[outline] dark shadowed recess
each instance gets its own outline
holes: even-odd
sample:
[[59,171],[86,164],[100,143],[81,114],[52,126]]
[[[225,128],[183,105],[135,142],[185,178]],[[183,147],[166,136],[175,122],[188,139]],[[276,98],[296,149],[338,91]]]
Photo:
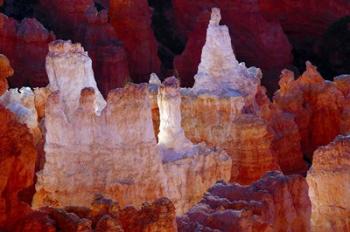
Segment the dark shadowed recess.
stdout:
[[171,70],[173,70],[173,61],[175,56],[182,53],[184,49],[185,45],[185,41],[177,34],[174,21],[175,22],[173,13],[172,0],[148,0],[149,6],[153,9],[152,16],[152,28],[154,32],[156,38],[158,42],[158,55],[162,63],[162,74],[165,75]]
[[309,38],[298,44],[292,42],[293,46],[294,64],[301,73],[305,68],[305,61],[309,60],[318,67],[318,69],[324,78],[332,81],[334,77],[342,74],[346,74],[350,73],[350,15],[337,21],[330,26],[321,38],[313,39]]

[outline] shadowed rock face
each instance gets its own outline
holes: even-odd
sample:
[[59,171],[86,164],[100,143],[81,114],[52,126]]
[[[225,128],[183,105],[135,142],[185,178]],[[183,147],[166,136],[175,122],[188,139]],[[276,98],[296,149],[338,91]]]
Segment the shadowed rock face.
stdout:
[[301,137],[301,144],[303,152],[309,160],[312,160],[312,153],[319,146],[328,144],[331,141],[342,131],[343,123],[343,110],[345,106],[345,100],[344,95],[334,82],[325,81],[318,72],[316,67],[309,62],[306,62],[306,70],[298,79],[294,80],[294,76],[293,72],[286,70],[282,71],[280,82],[280,90],[275,93],[274,102],[284,111],[293,114],[296,122],[299,128],[299,132]]
[[19,22],[0,13],[0,33],[1,37],[0,42],[0,52],[8,57],[14,69],[16,70],[13,76],[9,81],[11,87],[17,87],[30,86],[35,87],[47,85],[48,81],[45,71],[45,57],[48,51],[48,43],[54,39],[54,35],[46,30],[40,22],[33,18],[26,18]]
[[175,220],[175,208],[169,199],[165,198],[158,199],[151,203],[146,202],[138,209],[132,206],[121,208],[117,202],[104,198],[100,195],[97,195],[89,207],[81,207],[71,206],[63,208],[54,208],[46,207],[33,212],[17,223],[14,231],[19,232],[27,231],[50,232],[58,231],[69,232],[89,231],[100,232],[143,232],[147,231],[154,232],[158,231],[171,232],[177,232]]
[[178,231],[195,231],[195,229],[200,229],[204,231],[235,231],[239,232],[252,231],[283,231],[287,230],[296,231],[310,231],[311,203],[308,196],[308,187],[304,178],[296,175],[289,176],[285,176],[279,172],[269,172],[259,180],[248,186],[243,186],[236,184],[227,184],[223,182],[219,182],[209,189],[200,202],[191,209],[183,216],[177,219]]
[[32,136],[27,127],[24,125],[16,121],[15,115],[0,105],[0,135],[0,164],[1,168],[0,189],[0,229],[8,229],[19,220],[31,211],[30,204],[24,203],[32,197],[27,195],[25,190],[33,184],[34,171],[36,158],[36,152]]
[[349,231],[350,227],[350,205],[348,197],[350,193],[350,174],[349,170],[350,166],[350,137],[346,136],[337,136],[334,141],[326,146],[319,147],[314,153],[313,160],[313,164],[307,175],[307,180],[310,189],[309,194],[312,204],[312,227],[313,231],[318,231],[322,232],[331,231]]
[[151,27],[151,12],[148,5],[147,0],[138,0],[140,1],[130,0],[126,1],[122,0],[110,0],[109,12],[110,20],[117,34],[118,38],[122,40],[127,52],[130,74],[133,80],[138,83],[148,81],[149,76],[152,72],[159,73],[161,64],[157,52],[157,43]]

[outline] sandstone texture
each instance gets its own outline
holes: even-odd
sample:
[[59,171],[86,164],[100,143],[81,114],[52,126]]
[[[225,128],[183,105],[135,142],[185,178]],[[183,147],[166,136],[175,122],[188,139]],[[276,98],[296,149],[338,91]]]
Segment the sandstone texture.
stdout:
[[259,231],[310,231],[311,202],[308,196],[308,186],[304,178],[297,175],[285,176],[281,173],[276,171],[267,173],[258,181],[248,186],[242,186],[238,184],[228,184],[223,182],[219,182],[209,189],[200,202],[190,210],[184,216],[177,218],[178,231]]
[[25,125],[22,124],[17,121],[14,114],[0,105],[0,167],[1,165],[0,174],[0,229],[10,229],[19,219],[23,217],[31,211],[29,203],[31,196],[26,191],[33,183],[34,172],[36,157],[36,151],[33,141],[33,137]]
[[350,231],[350,204],[348,200],[350,189],[350,173],[349,169],[350,163],[350,138],[347,136],[337,136],[334,141],[328,145],[319,147],[314,153],[312,166],[307,175],[307,180],[309,187],[309,194],[312,204],[312,230],[321,232],[326,231]]
[[313,151],[319,146],[328,144],[331,141],[341,132],[342,117],[345,100],[343,93],[337,87],[334,82],[325,81],[314,66],[310,62],[306,62],[306,70],[299,78],[295,80],[293,72],[286,70],[282,71],[281,78],[279,82],[280,86],[280,90],[275,93],[274,102],[285,112],[292,113],[298,126],[301,139],[302,150],[306,157],[311,160]]
[[131,0],[127,1],[121,0],[111,0],[109,6],[109,11],[110,21],[114,28],[118,37],[122,40],[126,50],[129,64],[130,75],[135,82],[144,82],[148,80],[150,74],[153,72],[159,73],[161,64],[157,54],[158,48],[157,42],[153,33],[151,26],[151,11],[149,8],[147,0]]
[[0,96],[3,95],[8,88],[8,83],[7,78],[8,78],[13,75],[14,71],[10,64],[10,62],[6,56],[2,55],[0,55]]
[[45,57],[48,50],[48,45],[46,45],[56,37],[53,34],[43,27],[41,23],[34,18],[26,18],[19,22],[14,19],[1,14],[0,15],[0,52],[8,57],[13,67],[16,71],[13,76],[9,81],[11,87],[35,86],[45,86],[48,82],[45,71]]
[[101,193],[113,199],[118,199],[122,206],[130,204],[139,206],[146,201],[151,201],[163,196],[169,197],[174,203],[177,209],[177,214],[181,214],[197,202],[205,191],[219,179],[229,181],[231,169],[231,158],[221,149],[207,147],[204,143],[196,145],[187,140],[181,127],[180,107],[181,99],[177,78],[168,78],[160,88],[158,103],[160,111],[161,124],[159,136],[159,144],[157,144],[153,129],[150,98],[147,84],[130,84],[123,88],[111,90],[106,103],[95,84],[90,59],[79,44],[73,44],[69,41],[56,41],[51,44],[46,64],[50,82],[49,88],[52,93],[45,102],[45,88],[37,92],[39,105],[45,104],[45,123],[46,135],[45,144],[46,162],[43,169],[37,173],[38,180],[33,205],[36,208],[43,206],[53,206],[58,207],[71,205],[88,206],[96,193]]

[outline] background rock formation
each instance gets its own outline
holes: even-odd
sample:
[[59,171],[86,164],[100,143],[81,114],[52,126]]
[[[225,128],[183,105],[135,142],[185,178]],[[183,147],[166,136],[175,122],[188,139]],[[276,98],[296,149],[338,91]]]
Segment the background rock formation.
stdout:
[[128,1],[118,0],[111,0],[109,6],[109,11],[110,19],[118,37],[122,40],[127,52],[130,74],[132,78],[135,82],[144,82],[148,80],[149,76],[152,72],[159,73],[161,64],[157,52],[157,42],[154,36],[151,26],[151,12],[149,8],[147,0],[137,0],[139,1],[132,0]]
[[301,136],[301,143],[303,152],[309,160],[311,160],[312,152],[319,146],[328,144],[331,141],[340,133],[341,127],[342,114],[344,103],[344,96],[340,90],[338,90],[334,83],[325,81],[318,72],[316,67],[307,61],[306,66],[306,70],[301,77],[294,81],[294,75],[291,71],[285,70],[282,73],[280,81],[280,90],[275,93],[274,101],[283,111],[292,113],[299,128],[299,132]]
[[209,189],[201,201],[183,216],[177,219],[178,231],[193,231],[197,230],[206,231],[260,231],[310,231],[311,204],[307,193],[308,189],[307,183],[303,177],[295,175],[285,176],[279,172],[269,172],[258,181],[249,186],[243,186],[236,184],[227,184],[223,182],[219,182]]
[[33,183],[34,172],[36,157],[36,152],[32,136],[26,126],[16,121],[15,115],[0,105],[0,158],[0,164],[1,168],[0,173],[0,229],[8,229],[21,218],[23,217],[31,211],[29,204],[32,196],[26,191]]
[[45,86],[48,82],[45,71],[45,57],[48,51],[47,44],[55,38],[54,34],[45,29],[41,23],[34,18],[27,18],[19,22],[0,13],[0,34],[1,38],[0,43],[0,52],[6,55],[9,59],[12,65],[16,71],[13,76],[9,81],[11,87],[18,87],[20,88],[25,86],[40,87]]
[[350,138],[347,136],[338,136],[333,142],[326,146],[320,147],[315,151],[313,159],[313,164],[307,175],[307,181],[310,187],[309,194],[312,204],[312,225],[313,231],[350,231],[350,206],[348,198],[350,190],[350,174],[349,170],[350,164]]

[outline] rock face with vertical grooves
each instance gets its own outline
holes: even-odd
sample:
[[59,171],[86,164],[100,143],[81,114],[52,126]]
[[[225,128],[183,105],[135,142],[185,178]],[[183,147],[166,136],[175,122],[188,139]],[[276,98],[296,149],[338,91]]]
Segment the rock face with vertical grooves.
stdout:
[[348,197],[350,193],[350,137],[346,136],[337,136],[334,141],[327,145],[319,147],[314,153],[312,166],[307,175],[307,181],[309,185],[309,194],[312,204],[312,230],[321,232],[332,231],[350,231],[350,203]]

